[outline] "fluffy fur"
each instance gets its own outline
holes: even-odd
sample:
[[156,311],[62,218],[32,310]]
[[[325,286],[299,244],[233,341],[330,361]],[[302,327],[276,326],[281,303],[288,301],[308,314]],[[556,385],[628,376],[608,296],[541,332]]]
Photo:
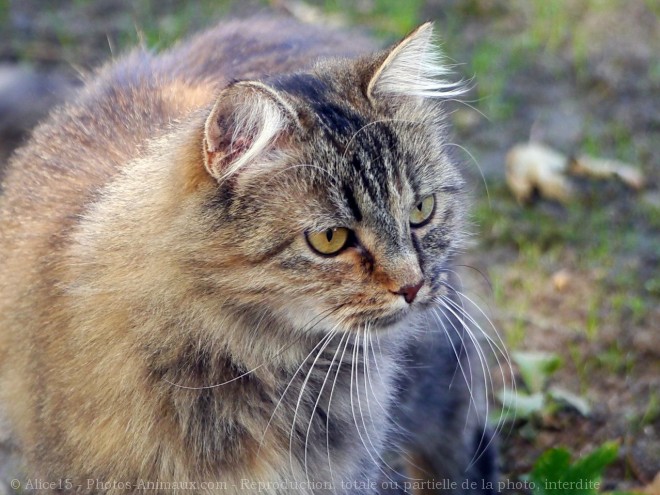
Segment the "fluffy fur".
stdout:
[[[391,450],[413,453],[424,476],[462,479],[492,477],[492,467],[472,460],[485,459],[482,405],[476,381],[449,385],[457,369],[467,369],[472,351],[455,318],[432,319],[434,306],[449,295],[448,262],[461,243],[464,213],[463,182],[446,152],[441,98],[454,96],[458,89],[436,77],[444,73],[431,46],[431,26],[426,24],[389,50],[369,55],[370,42],[293,22],[261,20],[226,23],[159,56],[139,51],[104,68],[73,102],[54,112],[10,163],[0,201],[0,390],[26,460],[26,474],[47,480],[70,479],[84,493],[139,491],[140,483],[154,482],[163,494],[184,481],[200,492],[366,492],[380,488],[383,481],[408,479],[385,460]],[[352,229],[351,245],[336,256],[322,256],[310,249],[305,234],[339,226]],[[410,227],[409,213],[426,195],[436,195],[432,221],[420,228]],[[423,281],[416,299],[409,304],[397,291]],[[429,365],[427,379],[413,380],[417,363]],[[433,400],[414,387],[426,383]]]

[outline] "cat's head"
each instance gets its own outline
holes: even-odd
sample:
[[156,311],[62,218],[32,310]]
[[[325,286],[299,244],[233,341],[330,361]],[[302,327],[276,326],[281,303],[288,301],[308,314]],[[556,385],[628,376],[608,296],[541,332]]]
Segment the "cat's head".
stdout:
[[445,70],[434,44],[431,25],[426,23],[388,51],[356,60],[325,60],[308,72],[279,76],[259,81],[239,81],[224,89],[207,120],[204,133],[204,159],[206,171],[216,180],[217,188],[205,205],[216,217],[217,245],[207,253],[222,266],[212,278],[218,286],[226,286],[226,297],[237,306],[262,306],[283,315],[301,329],[323,329],[390,328],[417,310],[430,306],[444,290],[447,258],[461,244],[463,211],[462,180],[449,158],[441,102],[460,93],[461,86],[444,81]]

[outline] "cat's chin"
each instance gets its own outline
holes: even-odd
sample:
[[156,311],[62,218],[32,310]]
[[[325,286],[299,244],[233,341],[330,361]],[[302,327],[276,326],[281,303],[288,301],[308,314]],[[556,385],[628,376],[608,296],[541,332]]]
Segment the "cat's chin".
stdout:
[[407,328],[415,317],[426,311],[430,307],[434,305],[432,297],[428,297],[417,301],[412,304],[390,309],[379,314],[371,314],[368,318],[361,315],[343,316],[339,322],[334,318],[331,312],[327,310],[318,312],[310,309],[296,308],[296,310],[288,310],[285,317],[291,324],[291,328],[302,329],[305,333],[316,334],[325,334],[336,331],[347,333],[359,333],[365,330],[381,332],[395,332],[403,328]]
[[412,310],[405,309],[392,314],[386,315],[382,317],[375,318],[369,321],[369,327],[376,330],[389,331],[394,330],[399,327],[401,323],[405,322],[411,314]]
[[407,328],[422,314],[435,305],[435,299],[430,296],[424,299],[416,301],[411,305],[383,315],[384,316],[373,317],[356,325],[355,328],[363,329],[366,327],[373,331],[390,332],[395,332],[401,329]]
[[401,329],[409,327],[410,322],[418,312],[416,308],[405,308],[397,311],[386,314],[382,316],[372,317],[366,320],[360,321],[353,324],[348,323],[345,331],[356,333],[362,331],[366,328],[371,332],[380,332],[385,333],[396,332]]

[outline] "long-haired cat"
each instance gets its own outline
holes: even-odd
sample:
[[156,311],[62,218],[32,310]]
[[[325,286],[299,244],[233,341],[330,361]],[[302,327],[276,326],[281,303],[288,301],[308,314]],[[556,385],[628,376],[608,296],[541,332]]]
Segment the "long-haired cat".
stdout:
[[254,19],[223,24],[158,56],[139,50],[107,66],[88,82],[73,101],[54,111],[10,161],[0,201],[0,403],[11,419],[29,478],[66,481],[63,490],[86,493],[173,492],[180,488],[200,492],[390,493],[397,485],[405,491],[486,492],[494,467],[474,353],[476,342],[466,333],[462,308],[453,295],[449,261],[461,244],[466,201],[462,180],[447,151],[442,101],[460,94],[460,87],[447,81],[427,23],[388,50],[372,53],[369,41],[285,20]]

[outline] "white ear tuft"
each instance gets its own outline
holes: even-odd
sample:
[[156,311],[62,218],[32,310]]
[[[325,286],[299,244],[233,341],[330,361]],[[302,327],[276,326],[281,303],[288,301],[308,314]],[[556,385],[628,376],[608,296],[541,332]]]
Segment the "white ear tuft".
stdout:
[[205,166],[210,175],[220,182],[235,174],[249,163],[253,162],[268,149],[278,135],[282,132],[291,116],[295,114],[288,104],[282,100],[276,92],[262,83],[249,81],[237,83],[221,93],[206,122],[204,138]]
[[452,82],[446,79],[451,72],[443,62],[443,57],[435,41],[432,22],[427,22],[419,27],[391,49],[384,61],[378,68],[371,79],[367,89],[367,94],[370,99],[376,99],[380,96],[385,95],[407,96],[421,98],[452,98],[463,94],[466,90],[462,81]]

